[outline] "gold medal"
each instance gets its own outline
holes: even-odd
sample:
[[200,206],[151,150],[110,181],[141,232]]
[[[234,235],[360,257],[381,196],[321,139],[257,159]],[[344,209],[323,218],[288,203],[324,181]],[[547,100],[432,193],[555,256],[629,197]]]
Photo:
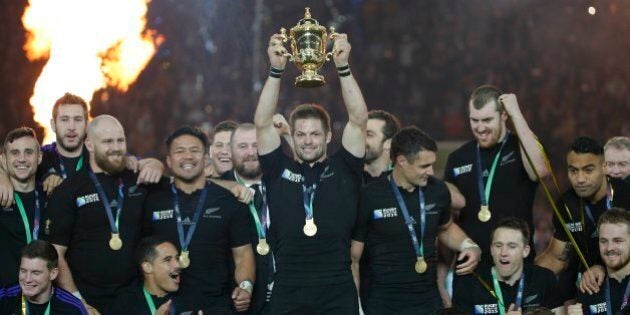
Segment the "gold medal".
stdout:
[[180,267],[184,269],[188,267],[190,264],[190,262],[189,251],[182,251],[179,258]]
[[478,213],[478,218],[481,222],[485,222],[489,221],[491,217],[491,213],[488,206],[486,205],[481,205],[480,211]]
[[119,235],[119,233],[112,233],[109,241],[109,245],[111,249],[116,251],[121,249],[123,244],[123,243]]
[[416,262],[415,265],[415,271],[419,274],[426,272],[427,268],[427,264],[423,257],[418,257]]
[[306,219],[306,222],[303,228],[303,230],[304,234],[310,237],[314,236],[317,232],[317,227],[315,224],[313,219]]
[[270,248],[265,238],[259,238],[259,241],[257,246],[256,247],[258,254],[263,255],[263,256],[268,254],[270,249]]

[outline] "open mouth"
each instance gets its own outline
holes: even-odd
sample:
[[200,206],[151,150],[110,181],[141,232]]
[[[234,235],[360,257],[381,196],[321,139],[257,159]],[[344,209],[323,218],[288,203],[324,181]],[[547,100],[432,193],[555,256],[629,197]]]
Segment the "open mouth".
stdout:
[[178,270],[175,271],[169,274],[170,278],[172,279],[175,284],[179,285],[180,281],[180,271]]
[[182,170],[188,170],[193,169],[198,165],[195,163],[182,163],[181,165],[180,163],[180,168],[184,169]]

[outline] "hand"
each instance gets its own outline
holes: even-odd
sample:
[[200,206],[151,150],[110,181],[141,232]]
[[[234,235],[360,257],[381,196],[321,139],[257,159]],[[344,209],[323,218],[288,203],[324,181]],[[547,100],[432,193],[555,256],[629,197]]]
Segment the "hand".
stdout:
[[522,314],[522,312],[521,308],[517,309],[516,308],[515,304],[511,304],[509,308],[507,313],[505,314],[512,315],[518,315]]
[[144,159],[138,162],[138,168],[140,172],[137,180],[137,184],[153,184],[159,182],[164,172],[164,166],[159,160],[155,159]]
[[172,300],[169,299],[168,301],[163,304],[156,310],[155,315],[168,315],[170,312],[170,307],[172,303]]
[[570,315],[582,315],[583,313],[582,304],[580,303],[576,303],[576,304],[568,306],[567,310],[567,314]]
[[48,194],[46,195],[50,196],[55,188],[62,183],[63,179],[59,176],[55,174],[52,174],[47,177],[42,184],[43,186],[43,190]]
[[0,172],[0,206],[7,208],[12,206],[14,202],[13,194],[14,192],[12,184],[8,176],[4,172]]
[[583,273],[581,281],[579,285],[580,291],[584,293],[588,293],[590,295],[594,294],[598,292],[605,278],[605,272],[603,267],[599,265],[592,265],[588,270]]
[[460,252],[457,258],[457,261],[465,261],[460,264],[456,265],[456,274],[461,275],[470,273],[474,271],[480,259],[481,255],[481,251],[479,247],[473,246],[474,247],[469,247]]
[[240,312],[245,311],[249,308],[251,300],[251,296],[248,292],[243,289],[239,287],[236,287],[233,292],[232,295],[233,302],[235,307],[236,311]]
[[286,37],[280,34],[279,34],[275,34],[270,37],[269,46],[267,51],[269,58],[271,66],[278,69],[284,69],[287,61],[288,60],[287,55],[287,51],[283,44],[283,40]]
[[136,173],[138,172],[138,162],[139,164],[137,157],[136,157],[132,155],[125,155],[124,158],[125,165],[126,169],[127,169]]
[[515,114],[520,111],[516,96],[515,94],[503,94],[498,97],[499,102],[508,114],[509,116],[513,116]]
[[334,33],[330,35],[333,42],[333,48],[332,52],[333,60],[336,66],[336,67],[340,67],[348,65],[349,56],[351,47],[347,39],[347,34],[343,33]]
[[275,114],[273,117],[273,123],[279,136],[290,135],[290,127],[284,116],[281,114]]
[[100,313],[97,309],[90,305],[84,300],[82,300],[83,303],[89,315],[100,315]]
[[231,193],[236,197],[239,202],[246,204],[248,204],[253,200],[254,194],[251,189],[243,185],[239,184],[234,184],[230,189]]

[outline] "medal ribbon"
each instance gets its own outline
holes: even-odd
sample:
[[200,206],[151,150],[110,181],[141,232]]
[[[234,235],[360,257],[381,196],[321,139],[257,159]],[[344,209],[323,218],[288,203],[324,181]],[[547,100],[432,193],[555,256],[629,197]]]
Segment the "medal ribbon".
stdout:
[[22,201],[18,193],[14,192],[14,198],[21,216],[25,230],[26,239],[28,244],[32,242],[32,240],[37,240],[38,238],[40,215],[40,209],[39,194],[36,188],[35,191],[35,200],[34,223],[34,227],[31,234],[30,226],[26,212]]
[[[29,310],[27,301],[24,295],[22,295],[22,314],[25,315],[30,315],[30,310]],[[50,313],[50,306],[52,298],[52,294],[47,304],[46,311],[45,309],[44,315],[49,315]]]
[[[263,202],[259,215],[257,211],[254,204],[254,198],[248,205],[251,216],[254,218],[256,226],[258,237],[265,240],[266,236],[267,216],[266,212],[268,211],[266,196],[266,191],[265,187],[261,182],[260,187],[260,191],[262,198]],[[246,186],[246,185],[234,171],[234,175],[238,183]],[[312,209],[311,211],[311,218],[312,216]]]
[[[609,315],[613,315],[612,306],[610,291],[610,283],[608,275],[606,278],[605,296],[606,298],[606,306],[607,314]],[[630,280],[628,280],[625,291],[624,292],[622,303],[619,311],[623,311],[623,309],[627,306],[629,298],[630,298]]]
[[[63,160],[62,156],[60,154],[55,145],[55,152],[57,156],[59,161],[59,165],[61,173],[63,179],[67,179],[67,174]],[[83,153],[82,153],[79,160],[78,161],[75,170],[77,172],[82,168],[83,164]]]
[[479,145],[477,145],[476,158],[478,183],[478,187],[481,205],[484,206],[488,206],[489,202],[490,194],[494,176],[498,163],[502,150],[507,142],[511,133],[508,131],[505,136],[502,142],[499,150],[495,156],[489,175],[488,180],[484,186],[483,180],[481,159],[481,155]]
[[[493,280],[494,291],[499,304],[499,311],[501,315],[504,315],[506,306],[504,301],[496,272],[494,267],[492,267],[491,272]],[[515,306],[516,310],[520,309],[521,307],[524,288],[525,275],[523,269],[519,282],[515,302]]]
[[144,286],[143,287],[143,291],[144,297],[148,306],[150,310],[150,314],[153,315],[155,314],[156,310],[156,308],[154,302],[151,297],[151,296],[148,292]]
[[111,233],[115,234],[119,234],[119,221],[121,213],[123,208],[124,186],[122,179],[119,178],[118,182],[117,205],[118,203],[115,221],[113,216],[110,202],[105,193],[103,188],[93,172],[89,170],[89,175],[97,190],[99,196],[105,208],[108,219],[110,225]]
[[201,211],[205,203],[207,195],[207,186],[205,186],[197,203],[193,217],[193,220],[188,230],[188,232],[184,237],[184,229],[183,227],[178,195],[175,187],[172,183],[171,189],[173,196],[174,207],[174,211],[176,216],[177,228],[179,239],[180,244],[182,251],[188,251],[188,247],[191,241],[201,214]]
[[312,219],[313,219],[313,203],[315,195],[317,185],[315,182],[313,185],[307,188],[306,185],[302,184],[303,196],[303,202],[306,218],[307,220]]
[[417,257],[419,258],[424,257],[423,248],[423,243],[424,233],[426,226],[426,215],[424,194],[423,193],[421,187],[416,187],[418,191],[419,202],[420,212],[420,220],[421,238],[419,242],[417,236],[417,235],[407,208],[403,198],[398,188],[391,175],[390,174],[389,179],[391,187],[395,195],[399,206],[403,214],[408,231],[412,240],[413,246]]

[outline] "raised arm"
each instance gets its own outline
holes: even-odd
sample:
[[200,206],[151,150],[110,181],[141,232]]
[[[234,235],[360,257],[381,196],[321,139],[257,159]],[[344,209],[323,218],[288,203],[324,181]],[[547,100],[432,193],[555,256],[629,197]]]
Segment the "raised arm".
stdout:
[[[263,155],[271,152],[280,146],[280,137],[276,131],[274,125],[273,118],[276,111],[281,82],[280,75],[276,77],[270,75],[264,85],[259,99],[254,118],[254,123],[256,127],[258,154]],[[269,46],[267,51],[271,65],[275,72],[283,71],[287,61],[286,50],[282,43],[283,36],[279,34],[275,34],[270,38]]]
[[333,60],[339,72],[342,95],[349,119],[344,129],[342,137],[342,144],[345,149],[356,157],[365,157],[365,142],[368,116],[366,104],[360,89],[355,79],[350,71],[348,61],[351,48],[346,34],[333,34],[334,43],[333,48]]
[[530,157],[537,173],[543,178],[547,177],[549,173],[544,160],[542,150],[536,136],[529,127],[519,107],[516,96],[513,94],[504,94],[499,97],[499,101],[503,104],[504,108],[511,119],[518,135],[523,146],[520,150],[523,165],[529,176],[532,181],[537,181],[536,175],[526,158],[523,148],[526,150]]

